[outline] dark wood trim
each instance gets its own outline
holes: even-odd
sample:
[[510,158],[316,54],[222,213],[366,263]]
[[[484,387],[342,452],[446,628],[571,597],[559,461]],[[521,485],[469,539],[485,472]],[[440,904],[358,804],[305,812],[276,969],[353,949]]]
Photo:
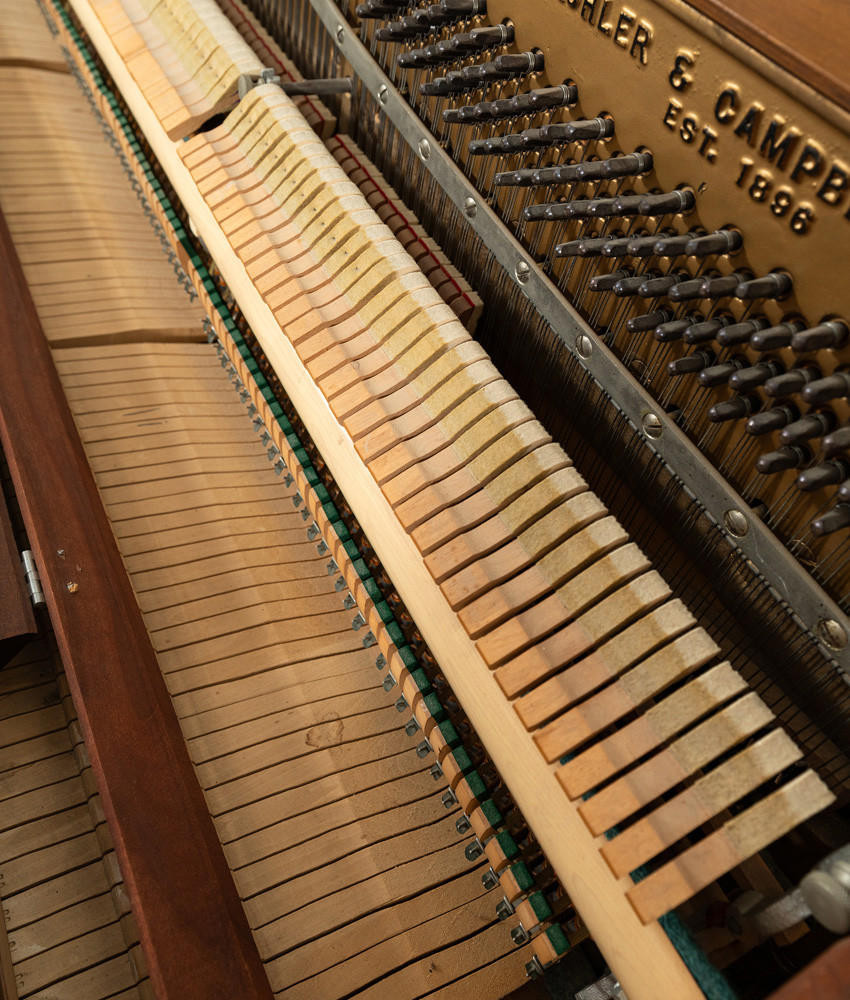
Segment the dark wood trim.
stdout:
[[2,909],[2,899],[0,896],[0,1000],[18,1000],[18,995],[8,936]]
[[4,666],[36,631],[35,619],[25,580],[21,558],[14,536],[5,498],[0,489],[0,667]]
[[691,6],[712,19],[844,109],[850,112],[850,63],[847,58],[850,47],[850,4],[831,0],[761,0],[686,0]]
[[845,937],[834,944],[778,990],[770,995],[769,1000],[850,1000],[850,938]]
[[82,447],[4,218],[0,214],[0,434],[43,586],[51,619],[139,930],[151,980],[158,997],[173,1000],[269,1000],[272,995],[188,754],[161,674]]

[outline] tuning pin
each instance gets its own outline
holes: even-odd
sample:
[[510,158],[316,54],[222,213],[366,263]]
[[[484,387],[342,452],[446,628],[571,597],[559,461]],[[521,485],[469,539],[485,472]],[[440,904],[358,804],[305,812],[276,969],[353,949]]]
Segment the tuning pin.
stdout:
[[358,4],[355,9],[355,13],[358,18],[362,20],[366,20],[373,19],[382,20],[389,16],[396,15],[402,9],[408,7],[408,0],[366,0],[366,2]]
[[843,347],[848,336],[848,326],[843,320],[829,320],[817,326],[800,331],[794,334],[791,341],[792,350],[799,353],[815,350]]
[[422,8],[414,9],[411,13],[410,17],[423,27],[436,28],[449,24],[463,16],[447,12],[442,9],[439,4],[433,4]]
[[509,100],[511,115],[529,114],[574,105],[578,99],[578,89],[573,85],[562,84],[558,86],[542,88],[516,95]]
[[439,65],[449,61],[436,45],[432,45],[422,48],[409,50],[398,55],[397,60],[398,66],[405,68],[419,68]]
[[778,324],[755,332],[750,338],[749,343],[751,348],[756,351],[761,352],[776,350],[789,345],[794,334],[801,326],[800,322],[793,321]]
[[596,292],[607,291],[611,291],[617,282],[630,276],[630,272],[625,269],[618,269],[616,271],[601,275],[597,275],[590,279],[589,284],[590,290]]
[[730,377],[729,384],[732,389],[739,392],[746,392],[761,386],[769,379],[782,373],[784,366],[778,361],[769,361],[755,364],[739,371]]
[[614,131],[614,120],[608,117],[598,117],[593,119],[583,119],[570,122],[547,125],[537,129],[526,130],[532,141],[541,145],[600,140],[612,136]]
[[760,455],[756,462],[756,467],[759,473],[770,475],[793,468],[799,468],[811,461],[811,452],[807,448],[796,446],[784,446],[776,450]]
[[653,164],[652,154],[646,153],[632,153],[601,160],[587,160],[577,165],[578,175],[581,180],[586,181],[617,178],[627,176],[635,176],[651,171]]
[[733,296],[738,286],[748,272],[734,272],[733,274],[727,275],[720,275],[703,279],[701,287],[701,293],[703,297],[712,299]]
[[428,24],[421,24],[414,16],[408,15],[397,21],[391,22],[384,27],[377,30],[374,37],[378,40],[394,42],[421,37],[429,33]]
[[448,77],[439,77],[429,81],[423,82],[420,86],[420,93],[424,96],[446,96],[452,93],[460,91],[454,89],[453,84]]
[[839,503],[834,508],[811,523],[811,531],[817,536],[824,536],[850,526],[850,504],[844,503]]
[[454,52],[460,54],[475,52],[510,44],[513,40],[514,34],[513,26],[508,24],[498,24],[498,25],[475,28],[470,31],[456,34],[438,43],[438,46],[449,48]]
[[667,371],[670,376],[677,377],[686,374],[694,374],[698,373],[715,362],[715,354],[709,350],[699,350],[667,363]]
[[640,287],[638,291],[641,296],[647,298],[653,298],[663,295],[685,276],[681,271],[674,274],[661,275],[656,277],[648,277]]
[[619,258],[633,255],[629,253],[629,247],[632,242],[631,237],[621,237],[614,237],[606,241],[601,251],[602,256],[612,258]]
[[533,169],[533,185],[538,186],[544,186],[575,183],[578,179],[578,164],[570,162],[556,166]]
[[788,406],[780,406],[759,412],[751,417],[747,422],[745,429],[747,433],[753,436],[758,436],[781,429],[796,419],[799,414],[796,408]]
[[676,257],[685,253],[687,247],[692,240],[701,234],[697,232],[693,231],[685,234],[674,234],[665,236],[657,240],[654,245],[654,252],[657,256],[667,258]]
[[780,440],[785,444],[796,444],[829,434],[835,425],[835,416],[829,411],[811,412],[787,425],[780,434]]
[[623,278],[615,283],[612,290],[617,297],[626,297],[638,294],[640,289],[646,280],[646,275],[642,274]]
[[850,466],[843,460],[830,460],[805,470],[797,477],[796,484],[801,491],[810,492],[827,486],[836,485],[844,482],[850,474]]
[[731,324],[718,331],[716,340],[723,346],[732,346],[743,343],[748,343],[754,334],[768,326],[768,321],[760,316],[740,323]]
[[763,385],[767,395],[773,397],[788,396],[801,391],[809,383],[819,378],[821,374],[819,370],[811,366],[790,370],[771,378]]
[[746,300],[766,298],[773,299],[780,299],[790,293],[793,284],[791,276],[787,272],[781,271],[776,271],[762,277],[756,278],[741,282],[736,289],[735,294],[738,298]]
[[628,239],[628,255],[640,258],[653,256],[655,252],[655,246],[659,241],[657,235],[645,235]]
[[[758,400],[748,396],[736,396],[727,400],[716,403],[708,411],[709,420],[716,423],[729,421],[749,417],[759,406]],[[705,374],[706,368],[701,375]]]
[[[445,13],[453,16],[466,17],[482,16],[486,15],[487,9],[487,5],[486,0],[441,0],[439,7]],[[405,0],[405,5],[409,4],[409,0]]]
[[828,457],[837,453],[850,449],[850,426],[844,426],[830,432],[823,440],[822,445],[823,454]]
[[626,324],[627,330],[631,333],[643,333],[652,330],[672,320],[673,316],[671,312],[662,309],[630,318]]
[[544,68],[544,54],[540,51],[529,51],[520,53],[507,53],[499,55],[493,60],[494,70],[503,76],[497,78],[515,77],[541,72]]
[[599,256],[604,253],[604,249],[611,240],[611,236],[602,236],[576,240],[557,245],[554,251],[555,257],[569,257],[578,256],[583,258]]
[[688,187],[670,192],[644,196],[640,203],[640,214],[644,216],[653,217],[670,214],[685,214],[691,211],[695,204],[695,196],[693,190]]
[[619,209],[620,198],[599,198],[595,199],[584,199],[529,206],[524,209],[523,216],[526,221],[553,221],[592,218],[608,218],[623,214]]
[[731,376],[740,369],[745,367],[746,363],[744,359],[736,357],[705,369],[699,375],[699,381],[702,386],[707,387],[713,387],[726,384]]
[[685,301],[702,297],[701,291],[704,279],[702,278],[694,278],[678,282],[674,287],[670,289],[669,298],[675,302]]
[[727,229],[695,237],[687,242],[683,253],[689,256],[698,256],[732,254],[739,250],[742,244],[741,234],[735,229]]
[[716,339],[718,333],[724,326],[726,319],[723,317],[715,317],[714,319],[695,322],[683,333],[683,340],[688,344],[695,344],[704,343]]
[[657,341],[663,343],[675,342],[682,339],[684,333],[691,324],[691,320],[687,318],[676,319],[657,325],[654,330],[654,336]]
[[540,172],[533,168],[525,168],[520,170],[501,172],[495,174],[493,182],[496,187],[529,187],[536,184],[535,175]]
[[837,372],[832,375],[814,381],[805,386],[802,392],[803,400],[812,405],[821,405],[831,400],[845,397],[850,395],[850,372]]

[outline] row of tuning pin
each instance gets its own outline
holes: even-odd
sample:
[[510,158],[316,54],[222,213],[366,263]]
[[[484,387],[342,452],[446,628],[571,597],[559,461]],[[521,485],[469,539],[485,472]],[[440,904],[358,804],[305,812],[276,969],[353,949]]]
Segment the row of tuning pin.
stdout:
[[[599,219],[607,231],[555,243],[545,261],[597,258],[620,262],[616,269],[589,278],[590,291],[648,300],[653,307],[626,320],[629,335],[651,333],[659,343],[680,342],[694,351],[667,364],[669,376],[696,375],[701,387],[729,386],[736,395],[709,408],[708,417],[715,423],[745,419],[748,435],[779,432],[780,447],[758,456],[756,470],[765,475],[799,467],[797,485],[803,492],[838,484],[839,508],[812,523],[815,533],[824,534],[850,524],[848,466],[841,453],[850,446],[850,428],[839,428],[831,410],[806,412],[791,398],[798,394],[806,407],[821,407],[832,399],[850,395],[850,378],[841,371],[824,377],[814,364],[788,369],[772,357],[751,365],[743,354],[724,358],[723,351],[740,347],[761,354],[789,348],[798,355],[845,345],[849,329],[843,320],[830,318],[811,326],[794,317],[777,324],[755,314],[739,320],[715,307],[723,299],[737,299],[749,304],[786,298],[792,290],[792,276],[781,270],[758,276],[742,267],[728,274],[708,269],[696,275],[674,264],[642,270],[622,265],[623,258],[675,262],[677,258],[705,259],[736,254],[744,243],[739,232],[731,228],[709,233],[701,230],[616,231],[616,221],[661,220],[687,216],[696,206],[696,193],[687,187],[667,192],[634,193],[629,190],[577,198],[560,197],[521,206],[518,216],[526,227],[544,223],[586,226]],[[485,2],[444,0],[439,4],[425,5],[377,30],[377,41],[410,43],[439,33],[444,36],[422,47],[409,47],[395,56],[398,67],[435,73],[456,62],[468,64],[422,82],[418,90],[425,97],[451,97],[540,74],[545,67],[540,51],[492,54],[514,41],[510,24],[470,26],[467,22],[487,12]],[[565,188],[625,182],[651,173],[655,164],[649,150],[598,158],[587,157],[589,145],[613,137],[615,125],[610,116],[551,123],[468,141],[469,158],[534,158],[534,166],[495,170],[491,189],[524,192],[527,200]],[[443,109],[441,117],[445,126],[480,127],[552,113],[578,103],[577,87],[565,83]],[[360,17],[384,20],[411,5],[395,0],[369,0],[357,8]],[[550,150],[560,157],[568,146],[582,150],[575,161],[540,165],[540,156]],[[816,463],[809,442],[822,437],[822,460]],[[764,408],[756,388],[780,405]],[[503,213],[510,220],[515,202],[506,201]],[[702,312],[694,307],[707,302]]]

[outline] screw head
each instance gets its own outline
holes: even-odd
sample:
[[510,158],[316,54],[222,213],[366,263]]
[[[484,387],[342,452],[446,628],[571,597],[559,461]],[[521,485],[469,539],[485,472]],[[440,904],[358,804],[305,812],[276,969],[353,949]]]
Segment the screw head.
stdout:
[[841,650],[846,647],[848,640],[848,636],[846,631],[840,623],[834,619],[821,619],[817,625],[817,635],[821,642],[829,648],[835,650]]
[[383,83],[379,88],[377,92],[377,98],[379,102],[384,106],[387,102],[389,94],[388,87]]
[[737,509],[729,509],[724,515],[724,524],[728,532],[735,537],[744,537],[750,529],[746,515],[741,511]]
[[521,923],[511,929],[511,937],[514,943],[518,945],[526,943],[529,939],[529,935]]
[[66,588],[69,593],[74,594],[79,591],[79,584],[75,581],[66,581]]
[[344,26],[340,24],[337,27],[335,35],[338,44],[341,45],[345,38],[345,30]]
[[642,418],[642,429],[645,435],[652,439],[656,439],[660,437],[663,431],[663,426],[661,420],[657,414],[651,411],[644,414]]
[[60,558],[64,559],[65,557],[65,552],[64,548],[61,548],[57,549],[57,556]]
[[526,283],[530,277],[531,269],[527,261],[523,260],[519,260],[515,266],[514,272],[517,282],[522,285]]
[[593,350],[593,343],[590,337],[585,334],[579,334],[576,339],[576,350],[579,356],[584,359],[587,359],[591,357]]
[[475,217],[477,213],[478,207],[475,199],[470,196],[464,200],[464,213],[466,217],[471,219]]
[[417,148],[418,154],[423,161],[427,161],[430,157],[431,153],[431,146],[429,141],[423,138],[419,142]]

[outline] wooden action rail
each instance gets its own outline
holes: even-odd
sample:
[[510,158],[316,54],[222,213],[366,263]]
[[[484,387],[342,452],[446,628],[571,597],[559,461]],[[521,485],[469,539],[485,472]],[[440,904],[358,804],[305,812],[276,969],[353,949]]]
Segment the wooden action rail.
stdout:
[[192,767],[131,588],[88,466],[4,218],[0,215],[0,339],[5,360],[0,370],[0,434],[40,574],[48,608],[140,933],[148,971],[158,997],[191,998],[268,997],[270,991]]
[[[118,56],[92,5],[80,0],[73,5],[144,131],[311,433],[520,805],[595,938],[631,996],[656,996],[659,986],[689,997],[696,989],[653,919],[744,859],[776,836],[831,800],[816,776],[807,771],[699,842],[633,889],[614,878],[600,851],[608,841],[559,791],[567,786],[529,740],[522,721],[502,692],[514,698],[540,682],[564,684],[555,730],[540,730],[539,743],[548,758],[581,746],[671,684],[711,665],[718,651],[582,483],[571,478],[570,462],[546,437],[477,347],[444,309],[410,261],[332,164],[314,135],[275,88],[257,87],[221,128],[174,148]],[[675,732],[712,713],[697,737],[658,755],[652,785],[622,780],[639,802],[651,800],[770,722],[755,695],[731,701],[741,686],[727,664],[692,681]],[[743,795],[776,773],[760,765],[744,768]],[[492,533],[484,565],[473,533],[487,522]],[[646,749],[658,748],[668,736],[647,722]],[[626,763],[605,743],[606,766],[616,774]],[[453,567],[439,589],[433,585],[446,566]]]

